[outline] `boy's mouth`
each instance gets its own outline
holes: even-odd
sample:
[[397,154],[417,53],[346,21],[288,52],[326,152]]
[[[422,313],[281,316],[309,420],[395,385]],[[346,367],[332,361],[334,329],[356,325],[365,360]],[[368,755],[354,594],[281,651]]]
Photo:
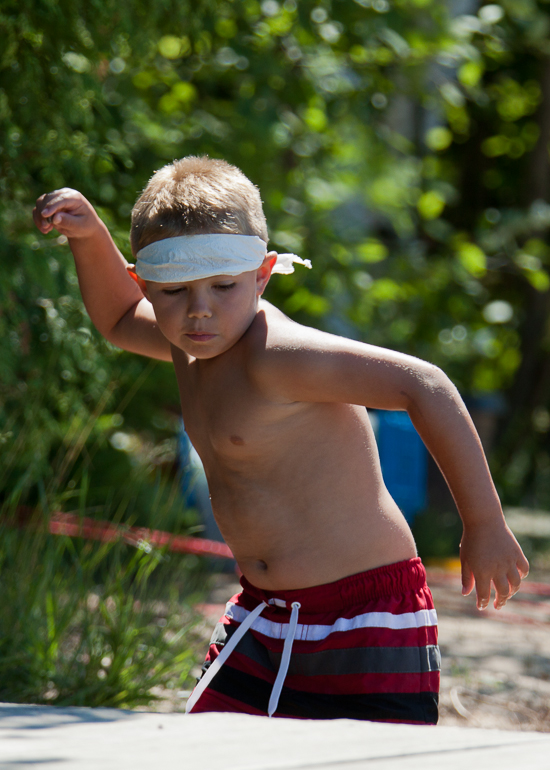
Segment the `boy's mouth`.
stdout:
[[214,338],[216,335],[212,333],[204,332],[190,332],[185,334],[186,337],[192,341],[197,342],[206,342]]

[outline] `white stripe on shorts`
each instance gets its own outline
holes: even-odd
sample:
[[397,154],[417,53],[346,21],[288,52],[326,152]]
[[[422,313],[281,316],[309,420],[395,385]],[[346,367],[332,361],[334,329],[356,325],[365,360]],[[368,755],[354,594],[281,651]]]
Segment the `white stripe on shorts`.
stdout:
[[[437,614],[435,609],[430,609],[396,615],[386,612],[374,612],[361,614],[353,618],[338,618],[333,625],[313,625],[297,624],[294,639],[305,641],[319,641],[325,639],[332,633],[348,631],[363,628],[385,628],[397,630],[437,625]],[[288,624],[277,623],[266,619],[258,616],[250,628],[270,638],[285,639],[288,631]],[[225,616],[241,624],[250,613],[245,609],[229,601],[226,606]]]

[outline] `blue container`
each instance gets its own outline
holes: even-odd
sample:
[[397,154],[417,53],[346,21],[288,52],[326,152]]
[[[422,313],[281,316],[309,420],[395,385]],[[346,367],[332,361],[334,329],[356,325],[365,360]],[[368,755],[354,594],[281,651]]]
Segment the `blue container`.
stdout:
[[377,440],[383,477],[389,492],[403,513],[408,522],[411,524],[417,512],[425,508],[427,500],[427,451],[411,420],[406,412],[378,411],[376,415],[378,424],[377,429]]

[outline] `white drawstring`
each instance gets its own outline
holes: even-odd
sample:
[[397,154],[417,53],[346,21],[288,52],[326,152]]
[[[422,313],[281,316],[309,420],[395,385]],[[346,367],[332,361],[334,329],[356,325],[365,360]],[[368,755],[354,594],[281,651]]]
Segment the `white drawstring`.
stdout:
[[[247,631],[262,612],[268,606],[266,602],[261,602],[246,618],[237,629],[229,641],[224,646],[221,652],[211,664],[204,675],[200,680],[186,703],[186,713],[190,712],[216,674]],[[293,602],[290,619],[287,629],[281,661],[275,682],[273,686],[268,706],[268,716],[271,717],[276,711],[289,666],[292,649],[297,627],[299,610],[302,605],[298,602]],[[269,603],[280,605],[287,604],[277,599],[271,599]]]
[[283,686],[288,671],[292,648],[296,632],[299,610],[302,605],[298,602],[293,602],[292,605],[291,617],[289,622],[287,634],[284,642],[284,646],[281,660],[278,672],[271,694],[268,707],[268,716],[271,717],[276,711]]
[[243,636],[263,610],[267,606],[267,602],[262,602],[255,608],[239,626],[229,641],[224,646],[221,652],[211,664],[207,671],[197,684],[186,705],[186,713],[189,713],[215,675],[220,669]]

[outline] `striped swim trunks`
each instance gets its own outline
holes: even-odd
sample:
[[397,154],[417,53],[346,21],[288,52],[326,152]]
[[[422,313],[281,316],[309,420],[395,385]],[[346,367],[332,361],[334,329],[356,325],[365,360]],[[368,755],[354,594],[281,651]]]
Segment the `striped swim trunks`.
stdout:
[[218,711],[283,717],[328,719],[343,718],[419,724],[436,724],[438,717],[440,658],[437,642],[437,617],[421,560],[416,558],[353,575],[332,583],[299,590],[267,591],[254,587],[243,576],[241,583],[243,590],[228,602],[225,613],[214,630],[200,681],[190,698],[188,709],[191,713]]

